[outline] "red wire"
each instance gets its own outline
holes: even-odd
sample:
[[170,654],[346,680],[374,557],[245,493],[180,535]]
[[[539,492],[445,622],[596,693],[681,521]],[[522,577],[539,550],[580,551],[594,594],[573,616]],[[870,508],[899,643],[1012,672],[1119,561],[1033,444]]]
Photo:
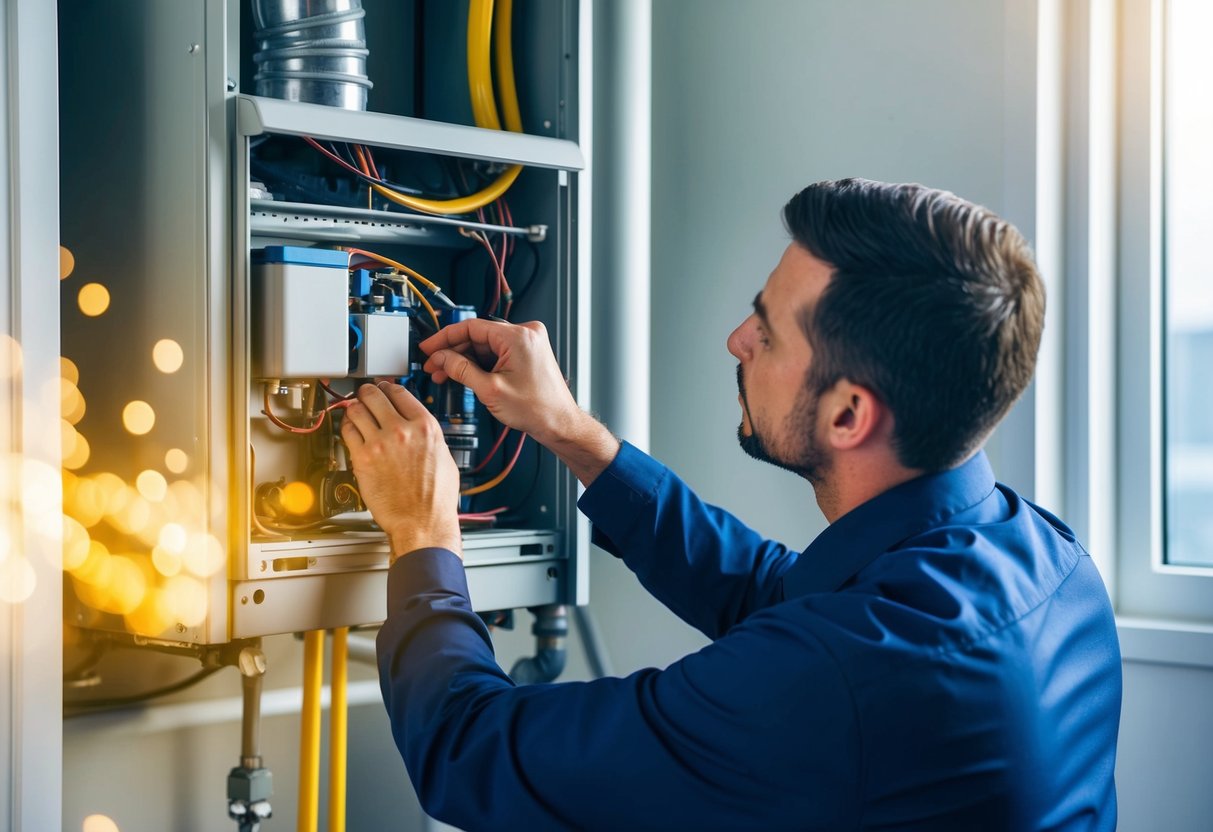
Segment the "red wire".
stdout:
[[510,433],[510,429],[506,428],[499,436],[490,450],[480,463],[469,473],[474,474],[479,473],[489,462],[495,455],[498,450],[502,445],[506,436]]
[[324,408],[311,426],[304,428],[291,425],[283,421],[272,412],[270,404],[270,393],[267,385],[264,395],[264,407],[263,412],[274,425],[289,432],[297,434],[309,434],[318,431],[331,411],[347,407],[354,403],[354,399],[343,399]]

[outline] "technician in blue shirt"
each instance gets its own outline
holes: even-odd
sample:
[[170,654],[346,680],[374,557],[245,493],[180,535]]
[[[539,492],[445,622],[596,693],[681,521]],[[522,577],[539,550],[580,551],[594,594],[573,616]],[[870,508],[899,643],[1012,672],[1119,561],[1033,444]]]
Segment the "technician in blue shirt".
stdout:
[[739,362],[740,442],[748,454],[803,475],[830,524],[802,553],[763,538],[726,512],[701,502],[670,470],[614,436],[574,404],[541,325],[474,320],[450,326],[422,344],[432,378],[468,384],[493,415],[552,449],[587,487],[579,506],[593,521],[597,543],[623,559],[653,594],[714,641],[668,668],[590,682],[516,687],[495,661],[487,629],[472,611],[459,555],[458,472],[430,413],[398,385],[364,386],[342,429],[364,497],[398,553],[389,572],[388,618],[378,637],[381,685],[396,741],[427,813],[465,829],[1113,829],[1117,823],[1113,773],[1121,694],[1120,658],[1110,603],[1091,559],[1065,524],[995,481],[981,445],[1030,381],[1043,325],[1044,289],[1025,239],[1006,221],[951,194],[916,186],[847,180],[814,184],[793,197],[782,214],[793,239],[727,346]]

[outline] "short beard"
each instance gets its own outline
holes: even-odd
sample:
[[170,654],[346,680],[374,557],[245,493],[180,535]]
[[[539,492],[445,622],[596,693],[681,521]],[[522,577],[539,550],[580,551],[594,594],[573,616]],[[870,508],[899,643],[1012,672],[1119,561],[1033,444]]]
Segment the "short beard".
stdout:
[[785,424],[787,436],[803,438],[803,446],[789,458],[777,455],[760,435],[748,405],[741,365],[737,367],[738,388],[750,426],[750,434],[744,434],[744,420],[738,427],[737,434],[740,447],[748,455],[757,460],[768,463],[807,479],[813,486],[823,482],[830,469],[830,456],[817,444],[815,432],[817,422],[819,395],[810,392],[811,379],[807,379],[805,384],[798,393],[792,412],[788,416]]

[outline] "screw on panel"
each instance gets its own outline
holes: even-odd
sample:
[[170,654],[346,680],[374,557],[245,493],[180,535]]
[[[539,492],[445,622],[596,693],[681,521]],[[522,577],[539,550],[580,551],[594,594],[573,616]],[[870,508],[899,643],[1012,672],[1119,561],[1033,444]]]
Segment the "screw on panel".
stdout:
[[201,50],[200,44],[196,43],[191,43],[187,51],[191,54],[197,54]]
[[265,572],[267,569],[267,562],[263,560],[259,564],[259,568],[261,572]]
[[242,596],[241,599],[241,604],[243,605],[247,605],[248,601],[248,596]]
[[186,629],[185,625],[182,623],[176,623],[176,631],[179,633],[184,633]]

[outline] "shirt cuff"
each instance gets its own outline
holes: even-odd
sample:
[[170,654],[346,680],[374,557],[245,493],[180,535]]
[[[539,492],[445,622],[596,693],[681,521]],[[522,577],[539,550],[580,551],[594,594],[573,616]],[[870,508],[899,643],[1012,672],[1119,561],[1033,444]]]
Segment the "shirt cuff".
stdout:
[[592,522],[592,542],[614,555],[622,556],[611,541],[624,539],[627,531],[642,514],[642,510],[655,502],[662,484],[670,472],[664,465],[623,440],[619,451],[607,469],[595,479],[578,500],[578,508]]
[[446,549],[435,547],[428,547],[400,556],[390,568],[388,576],[388,599],[387,610],[389,617],[394,612],[404,612],[417,596],[456,595],[470,600],[465,571],[462,560],[454,553]]

